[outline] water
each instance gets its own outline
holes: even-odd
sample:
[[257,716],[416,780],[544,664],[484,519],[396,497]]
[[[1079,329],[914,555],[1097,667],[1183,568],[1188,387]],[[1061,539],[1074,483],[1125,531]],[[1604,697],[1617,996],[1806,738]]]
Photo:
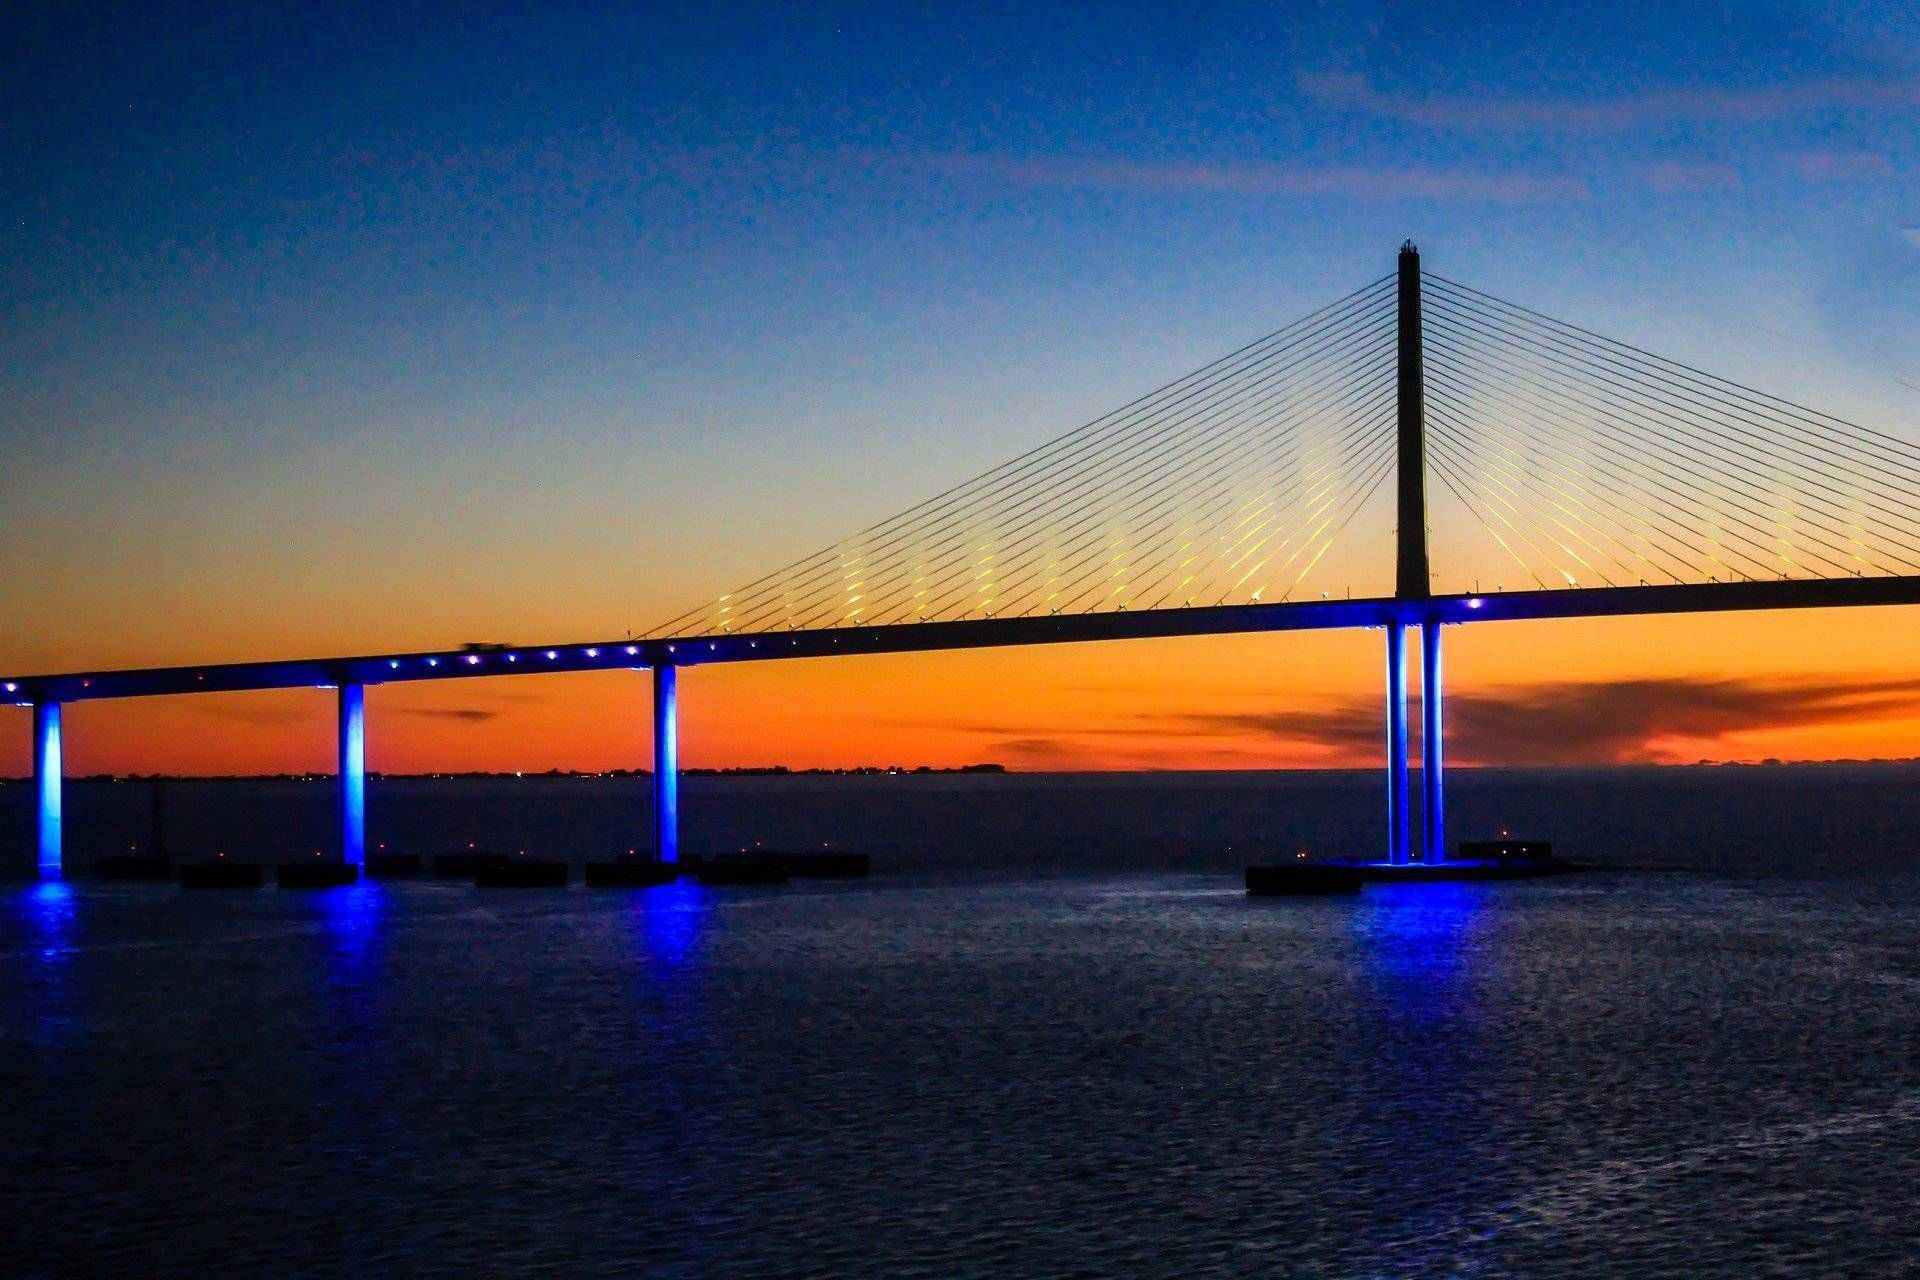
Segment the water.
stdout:
[[[1920,1173],[1920,879],[1907,856],[1882,846],[1881,865],[1812,877],[1617,871],[1529,884],[1403,886],[1342,900],[1251,901],[1228,876],[1082,867],[1069,876],[903,872],[860,883],[775,889],[497,892],[430,884],[201,895],[148,886],[12,889],[0,902],[0,1150],[7,1152],[0,1274],[301,1275],[1606,1275],[1897,1274],[1920,1256],[1911,1189]],[[1819,819],[1849,840],[1857,815]]]
[[[749,847],[840,845],[872,853],[878,864],[894,872],[1061,874],[1133,870],[1237,872],[1247,861],[1295,854],[1376,857],[1384,847],[1384,786],[1378,770],[1295,772],[737,777],[689,776],[682,785],[682,848],[691,854]],[[1449,777],[1449,828],[1456,839],[1497,834],[1552,840],[1562,855],[1595,862],[1797,874],[1865,871],[1920,856],[1920,763],[1764,767],[1456,770]],[[439,853],[468,843],[578,862],[651,846],[649,778],[379,779],[368,786],[368,840],[393,850]],[[232,856],[274,862],[332,849],[332,780],[170,781],[163,788],[160,838],[177,857]],[[153,834],[152,782],[73,781],[65,803],[69,865],[84,869],[96,855],[144,848]],[[30,787],[0,783],[0,865],[30,866]]]

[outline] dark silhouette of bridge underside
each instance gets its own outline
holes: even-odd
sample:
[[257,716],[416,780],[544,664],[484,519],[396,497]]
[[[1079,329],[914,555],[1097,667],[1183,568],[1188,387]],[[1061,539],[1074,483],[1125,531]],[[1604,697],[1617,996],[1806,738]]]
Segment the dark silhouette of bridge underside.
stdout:
[[1394,273],[1081,427],[634,638],[471,652],[449,651],[15,677],[0,682],[7,699],[34,706],[41,874],[58,873],[60,705],[93,699],[325,685],[341,689],[341,854],[358,861],[364,685],[626,667],[652,669],[656,691],[656,832],[660,857],[675,856],[675,670],[707,663],[1287,630],[1378,627],[1388,632],[1389,861],[1410,860],[1405,631],[1419,627],[1424,670],[1423,857],[1444,857],[1440,627],[1468,622],[1920,603],[1920,451],[1907,441],[1748,388],[1424,271],[1408,245]]

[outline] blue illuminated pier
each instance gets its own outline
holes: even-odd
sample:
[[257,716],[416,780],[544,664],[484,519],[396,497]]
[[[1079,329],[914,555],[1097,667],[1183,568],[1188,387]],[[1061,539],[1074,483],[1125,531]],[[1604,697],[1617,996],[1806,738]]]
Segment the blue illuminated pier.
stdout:
[[34,702],[33,707],[33,774],[35,805],[35,864],[38,878],[49,881],[62,879],[63,865],[63,776],[62,705],[57,702]]
[[1442,663],[1442,628],[1438,621],[1427,619],[1421,623],[1423,672],[1422,681],[1422,780],[1424,831],[1423,861],[1431,865],[1445,861],[1443,690]]
[[338,687],[338,732],[337,802],[338,844],[341,859],[345,864],[358,867],[365,864],[365,742],[364,685],[350,681]]
[[[1436,865],[1446,860],[1443,627],[1510,620],[1920,604],[1920,518],[1912,509],[1920,456],[1910,443],[1779,400],[1426,273],[1408,244],[1393,274],[1158,391],[637,639],[0,678],[0,701],[32,709],[35,871],[49,881],[63,874],[63,705],[102,699],[299,688],[334,690],[338,705],[337,850],[347,864],[365,862],[367,689],[376,685],[584,671],[652,671],[654,857],[665,864],[679,860],[678,671],[706,664],[1244,633],[1363,628],[1385,632],[1386,863]],[[1281,359],[1347,370],[1356,423],[1321,455],[1358,469],[1349,488],[1357,509],[1390,472],[1397,476],[1395,590],[1389,597],[1294,600],[1283,579],[1269,598],[1232,562],[1238,593],[1171,590],[1135,603],[1114,592],[1157,569],[1143,551],[1136,576],[1089,552],[1073,565],[1019,569],[1022,547],[1102,547],[1121,499],[1100,486],[1117,472],[1120,492],[1144,502],[1150,531],[1175,528],[1166,494],[1220,481],[1222,458],[1254,465],[1259,456],[1221,454],[1219,422],[1253,421],[1264,439],[1280,427],[1246,415],[1247,396],[1268,396]],[[1429,473],[1487,527],[1533,587],[1433,595],[1427,541]],[[1692,512],[1685,484],[1745,485],[1757,473],[1792,498],[1792,516],[1764,529],[1709,493]],[[1415,835],[1408,715],[1408,635],[1417,629],[1421,656],[1421,830]],[[1007,579],[991,581],[975,558],[982,522],[1006,515]],[[1048,543],[1036,523],[1056,503],[1082,523]],[[1524,436],[1505,435],[1494,407],[1475,423],[1477,396],[1521,420]],[[1586,448],[1578,472],[1552,471],[1560,445]],[[1322,505],[1304,518],[1315,531],[1335,526]]]
[[1396,621],[1386,628],[1386,744],[1388,767],[1387,825],[1388,833],[1388,861],[1395,865],[1406,865],[1410,860],[1409,830],[1411,818],[1410,812],[1409,755],[1405,643],[1406,627]]
[[677,668],[671,663],[662,663],[653,667],[653,749],[654,753],[653,812],[656,860],[665,865],[679,861],[678,781],[679,763],[677,712]]

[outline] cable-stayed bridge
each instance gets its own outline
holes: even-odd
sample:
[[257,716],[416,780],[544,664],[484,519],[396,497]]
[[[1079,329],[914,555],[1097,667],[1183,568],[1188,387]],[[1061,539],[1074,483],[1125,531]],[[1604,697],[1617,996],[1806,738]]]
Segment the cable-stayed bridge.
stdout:
[[[1122,407],[630,639],[540,646],[12,677],[0,680],[5,699],[33,707],[36,870],[45,879],[62,874],[62,705],[91,699],[318,686],[338,690],[338,853],[349,864],[364,861],[366,685],[615,668],[651,669],[654,688],[653,848],[662,862],[678,859],[677,670],[688,665],[856,654],[1303,629],[1374,627],[1386,632],[1387,861],[1445,858],[1442,627],[1507,619],[1920,603],[1920,448],[1898,436],[1835,418],[1425,271],[1410,244],[1393,272]],[[1415,841],[1407,706],[1408,632],[1417,630],[1422,672],[1421,829]]]

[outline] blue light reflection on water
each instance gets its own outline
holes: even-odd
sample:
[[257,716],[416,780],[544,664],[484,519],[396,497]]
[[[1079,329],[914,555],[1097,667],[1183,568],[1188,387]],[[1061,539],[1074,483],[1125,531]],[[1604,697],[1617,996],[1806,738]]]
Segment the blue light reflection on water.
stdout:
[[632,1003],[630,1085],[638,1114],[647,1117],[646,1129],[625,1152],[633,1184],[645,1202],[663,1207],[672,1256],[655,1259],[672,1273],[707,1274],[712,1264],[712,1245],[700,1219],[703,1209],[685,1194],[702,1179],[698,1154],[726,1141],[725,1121],[711,1107],[711,1077],[719,1065],[715,1051],[715,1030],[707,999],[709,978],[702,940],[716,922],[718,901],[712,891],[685,879],[630,892],[622,905],[631,959],[628,997]]
[[1480,1176],[1461,1153],[1481,1150],[1472,1140],[1479,1108],[1488,1104],[1478,1073],[1484,1068],[1473,969],[1482,929],[1492,921],[1490,895],[1502,887],[1458,882],[1369,885],[1351,917],[1356,960],[1373,994],[1359,1028],[1362,1050],[1384,1078],[1375,1122],[1393,1134],[1395,1206],[1404,1214],[1396,1229],[1414,1239],[1439,1238],[1457,1224],[1462,1207],[1451,1189],[1476,1183]]
[[348,1063],[351,1079],[342,1083],[353,1090],[361,1089],[378,1074],[375,1058],[385,1041],[383,1016],[388,994],[383,974],[389,941],[389,891],[377,882],[365,881],[356,884],[312,892],[309,899],[321,945],[318,994],[323,1004],[317,1012],[327,1021],[327,1038],[334,1057]]
[[630,892],[624,907],[635,978],[630,993],[637,1017],[635,1031],[642,1041],[641,1052],[683,1062],[685,1051],[703,1039],[706,1020],[702,939],[715,920],[716,900],[711,891],[687,879]]
[[1467,955],[1477,919],[1486,908],[1488,888],[1478,884],[1443,882],[1369,885],[1352,918],[1368,973],[1399,1015],[1422,1021],[1457,1014],[1467,967]]
[[299,909],[312,911],[320,950],[312,981],[318,1027],[330,1078],[315,1081],[331,1095],[355,1104],[342,1110],[351,1113],[378,1093],[388,1066],[389,1039],[385,1018],[389,995],[384,963],[389,942],[388,891],[374,881],[301,894]]
[[[319,1053],[307,1081],[317,1140],[310,1145],[313,1163],[327,1172],[310,1180],[308,1195],[324,1212],[343,1220],[352,1215],[361,1193],[354,1183],[380,1168],[383,1153],[395,1149],[397,1116],[390,1103],[394,1042],[386,1019],[390,995],[384,961],[391,941],[388,891],[376,881],[364,881],[350,885],[296,894],[296,910],[313,913],[320,953],[310,984]],[[352,1232],[341,1243],[343,1258],[357,1270],[370,1267],[369,1238]]]
[[29,1022],[38,1048],[55,1048],[69,1043],[83,1031],[72,971],[78,925],[78,907],[73,886],[55,879],[17,890],[8,895],[14,926],[27,962],[24,994],[30,1006]]
[[69,937],[74,915],[74,888],[63,882],[43,882],[22,891],[19,896],[27,905],[27,913],[64,941]]
[[709,892],[691,880],[677,880],[637,891],[632,896],[632,910],[649,966],[657,974],[678,970],[692,961],[702,925],[710,907]]
[[316,897],[324,935],[328,943],[328,973],[336,985],[344,989],[369,989],[381,954],[382,931],[388,911],[387,892],[377,881],[368,880],[352,885],[318,891]]

